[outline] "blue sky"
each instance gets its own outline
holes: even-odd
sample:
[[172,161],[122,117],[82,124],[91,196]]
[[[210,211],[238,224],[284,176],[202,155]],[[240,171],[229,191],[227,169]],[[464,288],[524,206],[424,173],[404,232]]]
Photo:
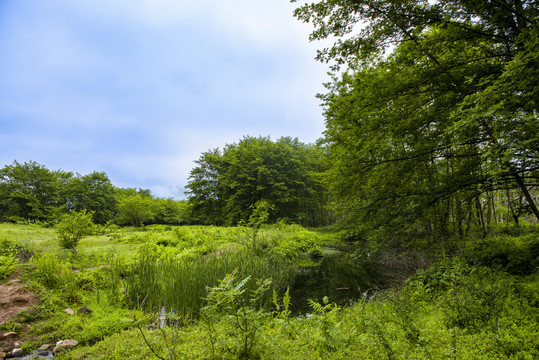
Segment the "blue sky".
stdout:
[[269,136],[274,140],[282,136],[298,137],[302,142],[314,142],[324,132],[324,121],[316,94],[324,91],[322,83],[328,80],[327,66],[313,60],[319,45],[308,42],[309,25],[301,23],[291,15],[295,6],[286,0],[46,0],[0,0],[0,167],[14,162],[36,161],[53,171],[59,169],[85,174],[95,171],[105,171],[116,186],[150,188],[155,196],[182,198],[189,173],[202,152],[239,141],[244,135]]

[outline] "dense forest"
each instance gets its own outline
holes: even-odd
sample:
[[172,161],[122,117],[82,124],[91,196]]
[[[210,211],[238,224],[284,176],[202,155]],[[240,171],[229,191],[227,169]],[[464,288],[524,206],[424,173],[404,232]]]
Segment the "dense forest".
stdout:
[[314,27],[309,40],[333,39],[335,44],[318,52],[317,59],[331,67],[331,80],[320,97],[327,129],[316,144],[306,144],[295,138],[246,137],[202,153],[187,178],[186,200],[157,198],[147,189],[117,188],[103,171],[85,175],[48,168],[33,161],[5,165],[0,172],[0,280],[20,275],[41,301],[34,312],[24,312],[1,324],[0,328],[24,339],[28,354],[44,344],[71,337],[81,346],[67,353],[55,348],[49,354],[62,359],[192,359],[533,359],[539,357],[539,49],[538,0],[365,0],[322,0],[297,6],[293,16]]
[[323,1],[298,8],[295,16],[316,26],[311,38],[315,40],[333,36],[340,38],[333,47],[319,52],[319,60],[335,63],[333,81],[327,85],[328,92],[320,96],[325,106],[327,129],[325,135],[331,166],[327,182],[336,197],[341,212],[358,234],[372,229],[384,238],[398,230],[441,236],[468,233],[472,221],[479,222],[485,235],[493,221],[513,219],[517,224],[521,216],[529,213],[536,222],[539,218],[536,201],[539,178],[538,59],[539,29],[537,25],[537,1],[484,1]]

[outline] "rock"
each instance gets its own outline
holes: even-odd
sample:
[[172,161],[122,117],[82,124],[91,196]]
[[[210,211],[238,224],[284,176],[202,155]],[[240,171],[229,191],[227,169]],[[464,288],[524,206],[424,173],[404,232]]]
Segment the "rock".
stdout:
[[89,314],[93,312],[90,308],[84,306],[80,308],[79,309],[77,312],[79,315],[84,315]]
[[7,332],[2,335],[2,338],[5,340],[14,339],[18,337],[17,333],[12,331],[11,332]]
[[78,345],[78,341],[70,339],[66,339],[68,340],[59,341],[55,347],[54,348],[52,352],[55,353],[59,351],[67,349],[71,349],[77,346]]
[[36,350],[40,351],[47,351],[51,349],[51,345],[49,344],[45,344],[43,345]]
[[46,357],[50,355],[50,351],[46,350],[37,350],[36,355],[39,357]]
[[19,357],[23,355],[24,355],[24,351],[20,348],[14,348],[11,355],[14,357]]
[[62,311],[70,315],[74,315],[75,314],[73,309],[69,308],[67,308]]
[[7,353],[3,352],[0,352],[0,359],[3,359],[7,357]]

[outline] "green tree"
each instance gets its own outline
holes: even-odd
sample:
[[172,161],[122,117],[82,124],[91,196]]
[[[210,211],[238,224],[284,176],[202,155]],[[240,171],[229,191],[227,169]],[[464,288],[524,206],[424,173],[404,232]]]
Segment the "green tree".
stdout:
[[66,207],[68,211],[82,211],[83,209],[93,213],[93,219],[96,224],[104,224],[113,219],[117,211],[116,193],[115,189],[105,172],[92,172],[91,174],[85,175],[76,174],[65,186],[65,195]]
[[318,60],[334,62],[334,76],[326,94],[321,96],[326,109],[327,129],[325,139],[333,166],[327,177],[343,215],[356,230],[379,229],[385,238],[402,230],[428,230],[443,234],[462,230],[461,225],[473,215],[473,208],[482,209],[480,202],[493,191],[505,188],[518,188],[524,193],[529,207],[539,218],[533,197],[528,190],[538,184],[538,130],[537,103],[537,2],[515,0],[487,2],[465,0],[429,1],[412,0],[398,1],[319,1],[299,7],[294,14],[300,19],[314,24],[313,40],[337,36],[335,45],[319,52]]
[[162,198],[152,199],[152,211],[154,215],[153,222],[157,224],[161,224],[178,225],[190,222],[189,221],[189,206],[187,201],[178,201],[170,198],[164,199]]
[[71,175],[60,171],[54,172],[50,171],[45,167],[33,161],[22,163],[15,161],[12,164],[0,169],[0,206],[1,212],[0,216],[5,219],[11,217],[15,217],[22,218],[28,221],[48,221],[53,219],[58,212],[61,205],[60,188],[60,183],[58,179],[68,177]]
[[152,210],[152,197],[141,195],[139,192],[131,195],[127,194],[123,194],[118,197],[119,216],[117,221],[121,224],[131,225],[138,227],[144,225],[144,223],[152,221],[154,218],[154,214]]
[[95,230],[95,226],[92,220],[92,213],[87,213],[85,209],[81,211],[75,211],[68,214],[63,214],[57,224],[56,229],[57,236],[59,243],[62,248],[70,250],[74,253],[76,253],[76,247],[81,239],[82,239],[93,234]]
[[326,214],[324,210],[325,190],[317,176],[324,168],[322,157],[323,153],[317,146],[301,144],[297,139],[282,138],[274,142],[265,137],[244,137],[239,143],[225,146],[222,151],[218,149],[202,154],[201,158],[196,162],[198,166],[192,170],[187,188],[195,215],[204,222],[218,224],[236,224],[242,220],[247,221],[251,213],[251,207],[260,200],[265,200],[275,205],[270,220],[285,218],[299,223],[313,225],[322,223]]
[[219,149],[214,149],[207,152],[202,153],[199,159],[194,162],[198,165],[190,172],[189,180],[186,193],[189,194],[189,202],[191,205],[191,214],[195,222],[200,222],[208,224],[223,225],[225,221],[224,209],[225,197],[225,190],[223,184],[219,181],[224,172],[224,165],[223,155]]

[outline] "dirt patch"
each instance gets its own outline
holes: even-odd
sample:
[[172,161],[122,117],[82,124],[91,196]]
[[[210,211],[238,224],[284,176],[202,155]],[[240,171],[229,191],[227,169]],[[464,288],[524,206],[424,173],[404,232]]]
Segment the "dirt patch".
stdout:
[[38,300],[35,294],[24,287],[22,283],[18,279],[14,279],[0,285],[0,326],[20,312],[30,308],[38,304]]

